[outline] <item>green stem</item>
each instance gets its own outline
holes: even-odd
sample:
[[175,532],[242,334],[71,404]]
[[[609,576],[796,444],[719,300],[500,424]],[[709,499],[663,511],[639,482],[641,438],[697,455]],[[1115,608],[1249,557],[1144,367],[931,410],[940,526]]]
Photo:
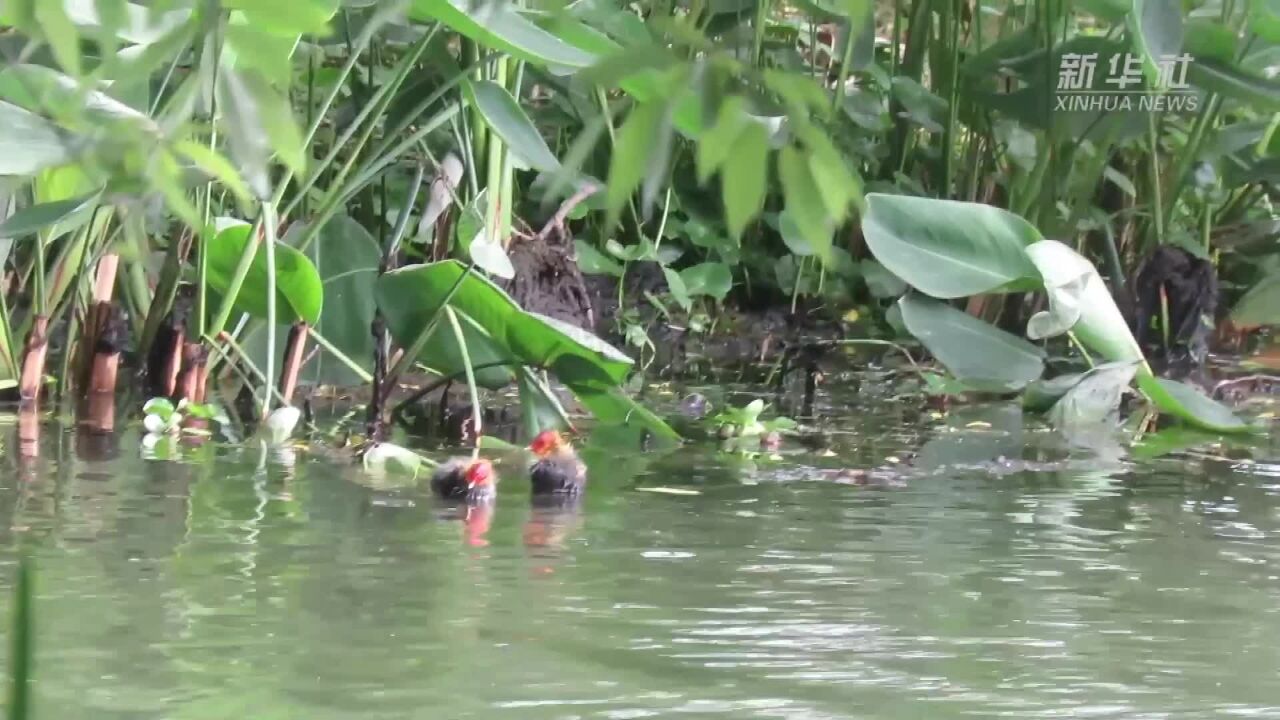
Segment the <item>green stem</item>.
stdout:
[[465,373],[472,406],[472,432],[478,446],[478,439],[482,433],[482,416],[477,385],[464,334],[453,309],[445,304],[444,309],[452,328],[459,350]]
[[[276,209],[273,202],[268,202],[263,207],[263,224],[265,231],[267,279],[266,301],[267,345],[266,370],[266,382],[268,387],[273,386],[277,322],[276,293],[277,284],[275,256],[276,234]],[[268,418],[271,408],[271,394],[269,390],[264,392],[262,407],[262,418]]]
[[313,328],[308,329],[308,336],[316,342],[320,347],[333,356],[343,364],[365,383],[372,383],[373,377],[357,363],[320,334]]
[[1157,122],[1154,113],[1148,113],[1147,117],[1148,121],[1149,167],[1149,181],[1152,191],[1153,210],[1152,214],[1155,239],[1157,244],[1164,244],[1166,220],[1172,216],[1166,217],[1161,188],[1158,149],[1159,151]]
[[[205,333],[215,338],[220,336],[229,320],[240,291],[251,267],[261,241],[263,232],[262,219],[260,218],[250,229],[250,236],[234,270],[221,304],[217,314]],[[272,232],[274,237],[274,228]]]

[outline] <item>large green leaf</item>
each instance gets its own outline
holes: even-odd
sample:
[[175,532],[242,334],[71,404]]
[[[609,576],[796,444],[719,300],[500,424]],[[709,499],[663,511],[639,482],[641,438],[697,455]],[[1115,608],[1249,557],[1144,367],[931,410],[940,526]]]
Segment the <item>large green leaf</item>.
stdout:
[[409,14],[416,19],[441,21],[455,31],[483,45],[541,65],[558,66],[562,68],[579,69],[592,65],[597,59],[594,55],[568,44],[534,24],[519,13],[514,4],[506,0],[477,2],[473,0],[413,0]]
[[553,173],[560,170],[560,164],[536,128],[511,94],[502,86],[490,81],[476,81],[471,84],[472,95],[477,107],[487,123],[509,147],[533,169],[543,172]]
[[1160,410],[1200,428],[1223,432],[1245,432],[1254,429],[1238,417],[1228,408],[1206,396],[1197,389],[1180,382],[1139,372],[1138,385]]
[[1265,276],[1244,294],[1231,313],[1232,321],[1239,325],[1248,327],[1280,324],[1280,274],[1272,273]]
[[566,383],[578,399],[592,414],[601,426],[612,428],[614,437],[622,444],[638,450],[648,446],[658,448],[674,446],[680,442],[679,434],[655,414],[627,395],[621,388],[592,382]]
[[[377,307],[373,291],[382,254],[376,241],[361,225],[345,215],[338,215],[328,221],[305,252],[320,275],[326,297],[330,298],[316,326],[318,332],[344,354],[371,372],[374,346],[370,327]],[[359,377],[344,364],[321,352],[306,369],[307,376],[320,384],[350,386],[359,384]],[[299,224],[289,233],[301,232],[306,226]],[[286,236],[285,243],[289,244],[290,237]]]
[[1012,288],[1029,289],[1039,285],[1039,273],[1026,252],[1026,247],[1041,239],[1038,231],[1023,219],[1011,213],[988,205],[896,195],[873,193],[867,196],[867,210],[861,225],[867,244],[878,261],[908,284],[929,295],[941,298],[954,298]]
[[1249,28],[1262,39],[1270,43],[1280,43],[1280,0],[1251,0],[1249,4]]
[[1077,378],[1075,382],[1054,405],[1049,414],[1050,421],[1057,429],[1068,434],[1080,430],[1087,430],[1116,420],[1121,396],[1132,380],[1139,366],[1136,362],[1106,363],[1095,367]]
[[1035,315],[1028,324],[1028,336],[1037,339],[1051,337],[1071,330],[1086,347],[1111,362],[1146,361],[1126,322],[1093,264],[1067,245],[1054,240],[1044,240],[1027,247],[1027,254],[1041,274],[1049,300],[1050,310]]
[[270,33],[286,36],[295,36],[299,34],[322,34],[326,32],[329,22],[340,5],[339,0],[273,0],[266,2],[259,0],[223,0],[222,6],[243,12],[252,25]]
[[[630,359],[589,333],[547,317],[525,312],[504,292],[486,279],[473,273],[461,281],[450,305],[470,318],[519,363],[551,369],[562,382],[598,382],[618,384],[625,378],[632,364]],[[378,281],[378,299],[392,332],[403,346],[411,343],[430,321],[450,291],[467,270],[460,262],[449,260],[423,265],[408,266],[383,275]]]
[[[282,243],[275,243],[276,284],[276,316],[278,322],[290,323],[301,320],[315,326],[320,316],[324,293],[323,283],[315,267],[307,257],[297,250]],[[251,225],[237,224],[220,231],[208,245],[208,280],[211,287],[223,295],[228,292],[231,279],[250,239]],[[259,243],[251,265],[235,301],[236,309],[263,320],[267,317],[268,283],[267,258],[263,244]]]
[[769,143],[767,133],[763,127],[754,123],[746,123],[733,144],[734,148],[724,163],[721,181],[727,228],[732,236],[739,237],[762,207],[767,192]]
[[783,188],[786,205],[785,212],[816,255],[825,262],[829,262],[834,223],[823,201],[822,195],[803,153],[794,147],[786,146],[778,153],[778,172]]
[[4,128],[0,135],[0,175],[31,175],[42,169],[67,162],[71,156],[71,144],[67,135],[49,121],[22,108],[0,100],[0,127]]
[[898,303],[905,326],[957,379],[976,389],[995,391],[1016,391],[1040,377],[1044,368],[1042,351],[1022,338],[1015,336],[937,300],[914,294],[902,296]]

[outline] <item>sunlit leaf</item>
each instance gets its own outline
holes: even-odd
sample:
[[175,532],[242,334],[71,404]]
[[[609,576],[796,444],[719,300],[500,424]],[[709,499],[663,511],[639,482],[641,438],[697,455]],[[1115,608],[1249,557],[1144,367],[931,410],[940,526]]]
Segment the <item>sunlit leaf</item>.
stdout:
[[[293,322],[301,320],[313,325],[318,321],[323,303],[324,287],[316,268],[307,257],[297,250],[277,241],[275,248],[276,286],[276,317],[279,322]],[[250,238],[251,226],[246,224],[231,227],[218,233],[207,245],[209,285],[219,293],[228,293],[231,279]],[[267,299],[268,277],[265,247],[259,241],[252,263],[236,298],[235,307],[257,318],[267,318]]]
[[490,81],[476,81],[471,84],[472,94],[477,107],[487,123],[509,147],[534,169],[543,172],[556,172],[561,168],[559,163],[536,128],[511,94],[502,86]]
[[769,146],[767,134],[763,127],[754,123],[748,123],[743,129],[734,143],[734,150],[725,161],[721,179],[727,227],[731,235],[739,237],[763,205],[767,191]]

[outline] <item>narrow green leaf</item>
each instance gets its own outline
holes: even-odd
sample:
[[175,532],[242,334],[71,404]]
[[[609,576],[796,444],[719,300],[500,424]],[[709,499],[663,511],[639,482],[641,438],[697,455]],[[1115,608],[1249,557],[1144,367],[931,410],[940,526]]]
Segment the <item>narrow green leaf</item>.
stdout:
[[79,77],[81,73],[81,62],[78,32],[68,16],[61,0],[37,0],[34,6],[34,15],[60,66],[73,77]]
[[502,86],[490,81],[476,81],[471,84],[472,97],[489,127],[494,130],[503,141],[533,169],[542,172],[554,173],[560,170],[560,164],[536,128],[511,94]]
[[1251,105],[1258,111],[1269,112],[1280,112],[1280,82],[1251,75],[1236,67],[1207,59],[1199,59],[1190,64],[1187,76],[1190,83],[1196,86]]
[[828,260],[834,226],[828,215],[819,190],[802,153],[794,147],[788,146],[779,151],[778,168],[783,187],[786,204],[786,212],[795,223],[797,228],[813,249],[815,254],[825,262]]
[[608,226],[612,227],[616,222],[622,208],[644,178],[664,112],[664,105],[659,102],[638,104],[632,110],[618,133],[610,168],[606,191],[606,197],[609,219]]
[[267,2],[260,0],[223,0],[222,5],[226,8],[243,12],[252,25],[271,33],[288,36],[302,34],[327,34],[328,24],[340,5],[338,0],[271,0]]
[[1184,34],[1182,0],[1133,0],[1133,5],[1127,19],[1134,43],[1134,48],[1143,58],[1144,69],[1149,80],[1154,85],[1162,58],[1177,56],[1181,52]]
[[721,176],[723,200],[725,206],[727,227],[731,235],[739,237],[763,206],[767,190],[769,146],[767,132],[760,124],[750,123],[743,128],[734,144],[735,150],[727,159]]
[[81,196],[30,206],[16,212],[0,224],[0,238],[20,238],[51,227],[77,213],[95,206],[101,193],[100,190]]

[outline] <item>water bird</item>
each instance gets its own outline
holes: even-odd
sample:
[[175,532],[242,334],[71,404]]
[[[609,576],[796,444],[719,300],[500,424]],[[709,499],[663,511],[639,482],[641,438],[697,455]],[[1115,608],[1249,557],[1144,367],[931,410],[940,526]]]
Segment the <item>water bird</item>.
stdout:
[[558,431],[548,430],[537,435],[528,448],[537,458],[530,468],[533,496],[546,496],[575,497],[581,494],[586,482],[586,468],[572,447]]
[[486,504],[492,501],[496,494],[497,477],[491,462],[483,458],[453,458],[441,465],[433,473],[431,479],[432,490],[441,498],[464,501],[469,504]]

